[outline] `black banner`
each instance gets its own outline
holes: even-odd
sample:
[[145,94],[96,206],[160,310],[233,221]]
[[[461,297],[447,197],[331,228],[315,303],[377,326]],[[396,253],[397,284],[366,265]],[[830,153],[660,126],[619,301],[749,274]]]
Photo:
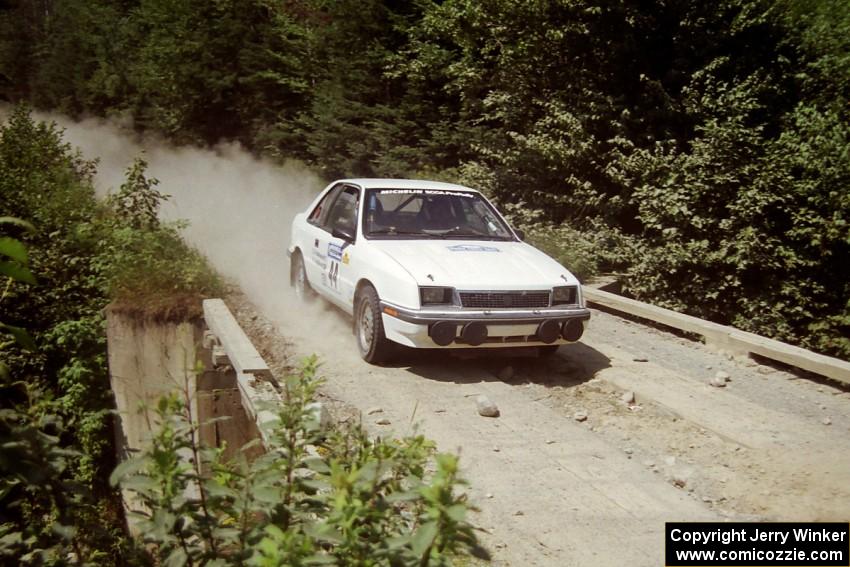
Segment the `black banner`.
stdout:
[[850,523],[757,523],[731,522],[727,523],[667,523],[665,533],[665,565],[669,567],[700,567],[704,566],[767,567],[779,566],[822,567],[850,567]]

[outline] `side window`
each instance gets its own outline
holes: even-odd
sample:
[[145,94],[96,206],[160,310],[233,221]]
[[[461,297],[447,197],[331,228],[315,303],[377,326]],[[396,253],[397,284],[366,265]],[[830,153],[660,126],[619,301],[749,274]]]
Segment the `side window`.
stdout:
[[320,227],[324,226],[328,217],[328,212],[332,203],[342,190],[344,186],[342,185],[338,185],[330,190],[320,201],[309,215],[308,220],[309,223]]
[[352,187],[346,187],[338,196],[331,207],[329,214],[327,218],[326,227],[330,232],[337,228],[344,229],[353,234],[356,232],[357,220],[357,209],[359,193],[358,190]]

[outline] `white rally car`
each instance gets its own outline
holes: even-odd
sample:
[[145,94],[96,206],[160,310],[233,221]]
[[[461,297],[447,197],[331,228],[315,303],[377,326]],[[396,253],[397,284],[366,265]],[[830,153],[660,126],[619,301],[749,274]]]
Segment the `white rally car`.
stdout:
[[372,364],[386,359],[393,343],[419,348],[450,348],[538,346],[542,355],[556,351],[558,345],[578,341],[591,314],[583,302],[579,281],[565,268],[523,240],[480,192],[463,186],[437,182],[394,179],[349,179],[332,182],[293,223],[290,249],[291,282],[300,298],[316,293],[354,316],[354,330],[362,357]]

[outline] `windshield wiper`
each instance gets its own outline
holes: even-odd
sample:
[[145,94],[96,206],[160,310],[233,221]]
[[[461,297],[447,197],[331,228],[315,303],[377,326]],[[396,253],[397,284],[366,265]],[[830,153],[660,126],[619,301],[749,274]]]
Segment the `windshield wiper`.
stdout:
[[383,228],[371,230],[366,234],[370,236],[375,235],[412,235],[429,236],[429,234],[420,230],[399,229],[394,227],[386,227]]
[[498,237],[472,229],[468,228],[454,227],[455,228],[437,230],[427,229],[423,231],[427,234],[443,238],[456,237],[458,236],[463,237],[472,237],[489,239]]

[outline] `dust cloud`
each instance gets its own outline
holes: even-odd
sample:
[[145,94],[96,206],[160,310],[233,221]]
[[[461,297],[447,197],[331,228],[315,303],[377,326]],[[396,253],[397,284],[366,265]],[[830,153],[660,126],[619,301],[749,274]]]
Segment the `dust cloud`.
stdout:
[[164,220],[186,220],[190,224],[182,231],[185,240],[204,254],[222,275],[237,285],[268,319],[289,335],[295,334],[317,346],[346,345],[345,351],[353,349],[349,325],[320,304],[304,306],[295,297],[289,285],[289,261],[286,255],[293,216],[305,209],[325,183],[301,163],[292,160],[281,165],[255,157],[236,144],[223,144],[211,149],[184,146],[179,148],[152,136],[139,137],[127,124],[99,119],[86,119],[78,122],[64,116],[33,113],[36,119],[54,122],[64,130],[64,140],[78,148],[86,159],[99,158],[95,186],[100,197],[116,191],[124,181],[126,169],[141,155],[149,164],[147,175],[161,181],[157,189],[171,197],[162,207],[160,215]]

